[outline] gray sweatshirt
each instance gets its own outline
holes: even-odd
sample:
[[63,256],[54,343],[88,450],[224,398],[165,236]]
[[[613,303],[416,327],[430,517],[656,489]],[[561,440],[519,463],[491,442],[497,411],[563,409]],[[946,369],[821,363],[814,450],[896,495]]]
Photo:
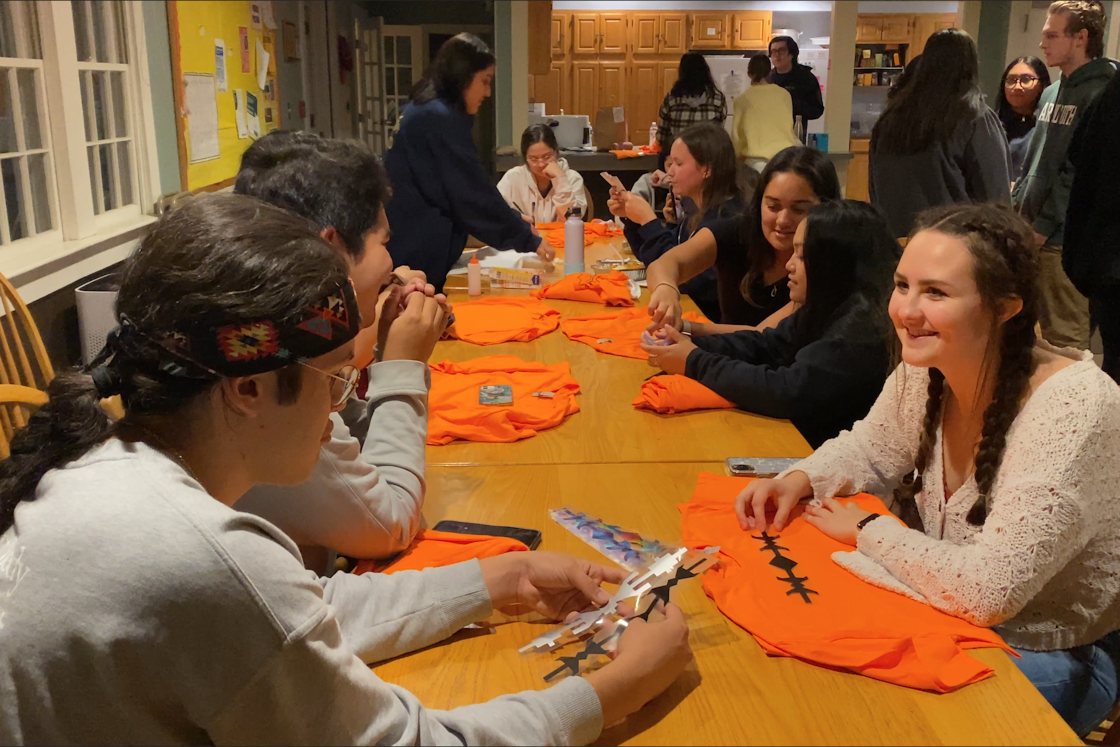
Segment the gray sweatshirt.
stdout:
[[[504,696],[483,704],[442,711],[426,710],[412,694],[381,680],[365,665],[429,645],[492,613],[477,561],[427,571],[320,578],[303,568],[295,544],[270,523],[220,504],[174,462],[148,446],[111,440],[42,479],[34,499],[17,506],[14,526],[0,537],[0,744],[584,744],[599,735],[603,715],[595,692],[583,678],[571,678],[548,690]],[[482,668],[462,676],[486,676]]]
[[331,440],[322,448],[319,462],[310,480],[296,486],[257,485],[235,504],[237,510],[257,514],[277,526],[299,546],[307,568],[326,574],[335,553],[363,559],[383,559],[406,549],[421,526],[425,483],[425,443],[427,435],[427,397],[431,382],[428,364],[415,361],[387,361],[371,365],[367,401],[352,400],[352,405],[341,414],[332,414],[333,430]]

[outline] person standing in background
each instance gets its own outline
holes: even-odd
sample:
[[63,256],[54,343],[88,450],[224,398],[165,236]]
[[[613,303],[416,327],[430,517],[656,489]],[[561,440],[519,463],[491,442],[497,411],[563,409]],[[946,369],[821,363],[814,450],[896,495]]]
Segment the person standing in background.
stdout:
[[437,292],[442,290],[447,273],[462,254],[470,234],[499,249],[511,248],[524,253],[536,252],[544,261],[552,261],[556,252],[503,199],[483,166],[472,138],[474,119],[483,101],[490,96],[497,61],[484,42],[470,33],[461,33],[444,43],[424,80],[415,89],[384,161],[394,192],[386,207],[387,217],[394,230],[387,246],[395,264],[423,271]]
[[1115,176],[1120,170],[1120,75],[1115,75],[1105,88],[1082,127],[1075,134],[1070,154],[1076,170],[1071,189],[1065,227],[1065,243],[1062,254],[1063,269],[1078,290],[1090,299],[1091,316],[1100,331],[1104,356],[1102,369],[1120,383],[1120,214]]
[[793,107],[791,94],[780,86],[770,83],[771,63],[767,56],[759,54],[752,57],[748,64],[748,75],[752,85],[735,100],[732,136],[737,156],[757,171],[763,170],[769,159],[785,148],[799,144],[793,130]]
[[1008,146],[997,115],[985,104],[979,85],[979,63],[976,45],[967,33],[958,29],[945,29],[932,34],[911,77],[888,102],[885,110],[873,128],[869,152],[869,200],[884,211],[897,238],[909,235],[917,215],[927,208],[968,202],[1009,201],[1010,183]]
[[997,99],[996,110],[1007,137],[1011,159],[1011,176],[1013,181],[1019,177],[1036,120],[1036,115],[1043,90],[1050,85],[1050,76],[1045,64],[1038,57],[1024,56],[1012,61],[1004,71]]
[[819,81],[808,65],[798,64],[799,48],[797,42],[789,36],[777,36],[770,40],[768,48],[769,57],[773,67],[769,80],[785,89],[791,94],[794,118],[801,115],[805,128],[800,136],[804,139],[809,121],[820,118],[825,110]]
[[708,121],[723,126],[728,113],[724,94],[715,85],[709,66],[701,53],[689,52],[682,55],[678,70],[678,78],[664,99],[659,111],[659,126],[656,138],[661,147],[658,167],[664,171],[666,158],[674,142],[682,131],[693,125]]
[[1040,45],[1048,66],[1061,68],[1061,78],[1046,89],[1041,96],[1037,121],[1026,154],[1022,172],[1012,192],[1013,205],[1032,225],[1036,242],[1041,248],[1040,268],[1044,310],[1040,320],[1043,337],[1053,345],[1089,349],[1090,335],[1089,302],[1070,281],[1062,265],[1065,221],[1075,170],[1068,154],[1074,131],[1116,71],[1112,63],[1103,57],[1103,38],[1106,19],[1100,2],[1084,0],[1059,0],[1050,6]]

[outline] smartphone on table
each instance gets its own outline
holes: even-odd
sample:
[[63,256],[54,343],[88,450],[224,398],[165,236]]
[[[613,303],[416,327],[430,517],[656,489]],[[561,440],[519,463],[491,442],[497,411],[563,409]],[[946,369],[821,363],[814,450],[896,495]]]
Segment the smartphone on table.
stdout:
[[727,474],[734,476],[738,476],[762,478],[772,478],[801,461],[801,458],[768,458],[735,457],[726,459]]
[[432,529],[436,531],[460,534],[502,537],[518,540],[524,544],[531,550],[537,549],[541,542],[542,536],[539,530],[506,526],[444,520],[437,523]]

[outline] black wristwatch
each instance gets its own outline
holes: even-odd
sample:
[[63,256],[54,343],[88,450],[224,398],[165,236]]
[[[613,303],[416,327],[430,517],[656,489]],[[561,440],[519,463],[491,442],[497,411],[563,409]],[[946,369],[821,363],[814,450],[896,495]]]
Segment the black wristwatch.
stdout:
[[863,519],[857,523],[857,532],[862,531],[867,524],[873,520],[883,515],[873,513]]

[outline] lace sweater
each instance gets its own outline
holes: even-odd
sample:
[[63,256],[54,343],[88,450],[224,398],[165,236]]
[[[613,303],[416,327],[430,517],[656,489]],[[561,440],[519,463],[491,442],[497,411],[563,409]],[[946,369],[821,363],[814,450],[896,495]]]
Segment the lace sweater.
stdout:
[[[870,522],[859,534],[858,549],[941,610],[983,626],[995,627],[1011,646],[1032,650],[1057,650],[1087,644],[1120,627],[1120,511],[1116,510],[1120,469],[1120,388],[1094,365],[1089,354],[1038,345],[1081,362],[1056,372],[1029,398],[1008,433],[1005,453],[990,498],[988,518],[982,528],[969,525],[965,518],[979,496],[973,476],[945,501],[940,427],[917,502],[925,527],[925,534],[890,521]],[[817,498],[862,491],[882,494],[914,468],[926,401],[928,371],[903,364],[891,375],[868,416],[792,468],[807,473]]]

